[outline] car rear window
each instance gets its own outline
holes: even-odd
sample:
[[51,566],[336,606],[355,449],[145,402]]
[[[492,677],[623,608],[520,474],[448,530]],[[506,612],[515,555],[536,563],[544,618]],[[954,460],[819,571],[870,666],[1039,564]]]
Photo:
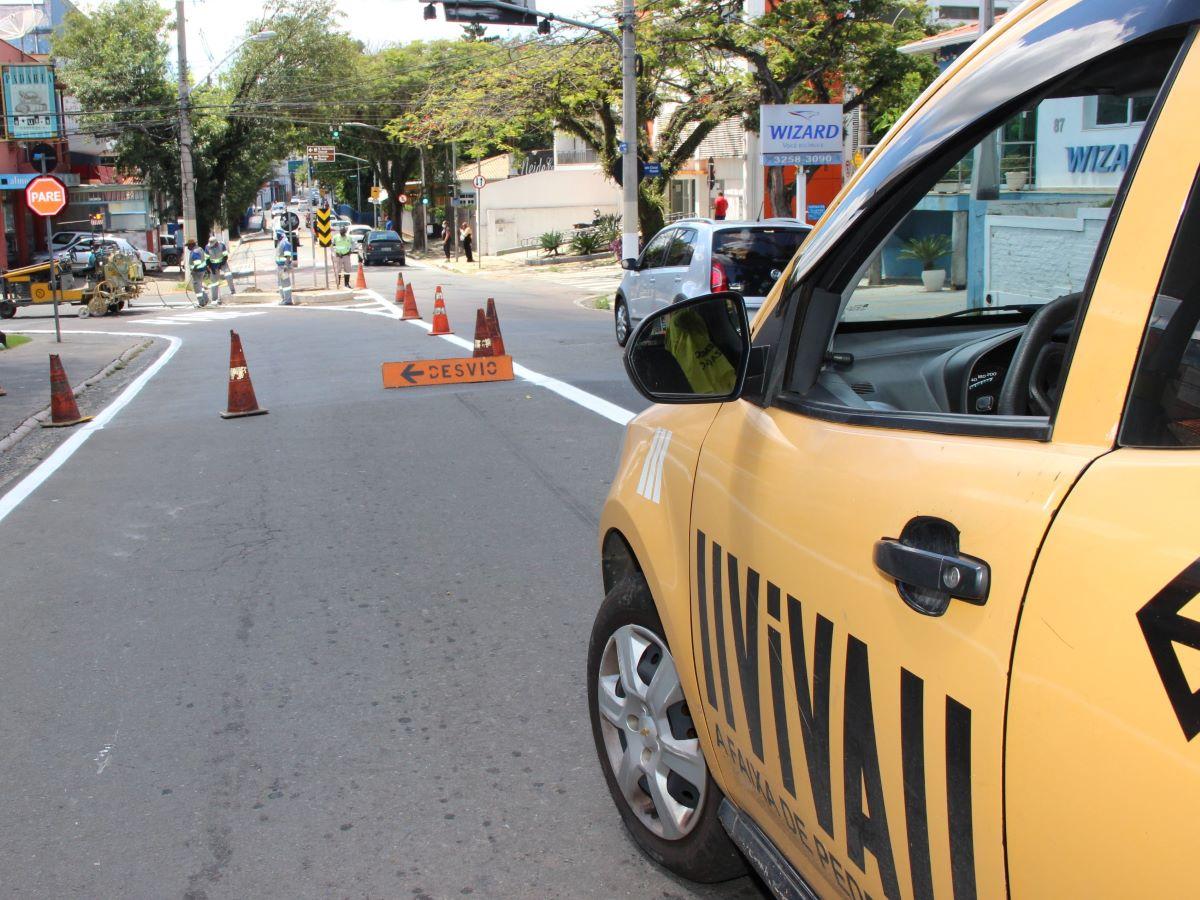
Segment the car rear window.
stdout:
[[717,231],[713,237],[713,262],[722,266],[730,289],[747,296],[766,296],[777,279],[771,273],[785,268],[808,233],[800,229],[755,227]]
[[400,237],[396,232],[392,231],[371,231],[368,238],[372,242],[400,242]]

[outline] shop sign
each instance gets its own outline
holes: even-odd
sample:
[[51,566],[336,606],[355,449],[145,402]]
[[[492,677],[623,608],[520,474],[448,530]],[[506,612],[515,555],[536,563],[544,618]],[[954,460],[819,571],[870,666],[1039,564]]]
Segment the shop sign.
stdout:
[[14,140],[52,139],[59,137],[59,118],[57,113],[54,68],[47,65],[5,65],[0,73],[2,83],[6,138]]
[[760,106],[760,131],[763,166],[840,164],[844,140],[842,104],[770,104]]

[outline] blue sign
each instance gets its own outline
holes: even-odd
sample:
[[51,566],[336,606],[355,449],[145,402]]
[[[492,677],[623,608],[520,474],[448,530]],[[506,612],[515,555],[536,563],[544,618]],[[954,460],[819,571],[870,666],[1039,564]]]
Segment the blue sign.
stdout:
[[808,222],[814,222],[820,219],[824,214],[827,208],[826,204],[808,204],[806,210]]
[[1129,144],[1110,145],[1099,145],[1071,146],[1066,147],[1068,171],[1073,174],[1082,173],[1104,173],[1125,172],[1128,168],[1131,154]]
[[661,177],[662,173],[662,166],[660,162],[647,162],[644,164],[643,173],[645,177]]
[[43,65],[7,65],[3,67],[2,78],[6,137],[11,140],[51,139],[59,136],[59,125],[53,66]]
[[618,152],[623,155],[627,152],[628,148],[628,144],[624,141],[620,141],[617,146]]

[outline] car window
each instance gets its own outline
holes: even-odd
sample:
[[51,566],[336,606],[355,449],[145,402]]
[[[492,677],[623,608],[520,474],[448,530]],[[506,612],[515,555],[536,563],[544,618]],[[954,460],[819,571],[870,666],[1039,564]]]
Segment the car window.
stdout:
[[[1009,121],[1034,122],[1036,141],[1005,141],[993,118],[975,123],[953,147],[928,147],[924,165],[914,163],[906,189],[912,201],[882,206],[875,217],[857,224],[837,276],[808,297],[821,306],[819,334],[832,335],[824,346],[801,327],[796,333],[805,352],[795,352],[787,386],[810,401],[868,412],[928,414],[902,426],[948,428],[944,415],[1052,417],[1066,376],[1067,348],[1105,237],[1150,121],[1130,122],[1120,134],[1108,131],[1100,144],[1083,127],[1099,95],[1163,85],[1181,42],[1173,38],[1160,54],[1145,54],[1145,64],[1119,66],[1103,55],[1075,73],[1073,85],[1105,84],[1105,91],[1072,91],[1059,86],[1059,94],[1015,109]],[[1054,323],[1049,330],[1027,328],[1036,314],[1039,323]],[[1037,347],[1021,341],[1028,330]]]
[[399,235],[393,231],[373,231],[369,233],[371,242],[378,242],[389,241],[396,242],[400,240]]
[[1121,443],[1126,446],[1163,448],[1200,447],[1200,262],[1196,250],[1200,245],[1200,180],[1199,176],[1193,187],[1183,220],[1178,230],[1156,300],[1145,333],[1121,431]]
[[667,267],[686,267],[690,265],[699,233],[694,229],[682,228],[674,230],[671,234],[665,251],[663,265]]
[[719,230],[713,235],[713,283],[716,289],[727,289],[749,296],[765,296],[774,285],[779,273],[785,268],[808,233],[808,229],[785,228],[748,227]]
[[646,247],[643,252],[639,268],[648,269],[662,267],[665,255],[674,233],[675,229],[665,229],[655,236]]

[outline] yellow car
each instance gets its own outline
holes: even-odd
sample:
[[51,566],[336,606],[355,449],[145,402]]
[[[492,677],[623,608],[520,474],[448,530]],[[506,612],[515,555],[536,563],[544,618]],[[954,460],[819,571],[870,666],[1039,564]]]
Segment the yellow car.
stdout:
[[691,299],[647,317],[629,343],[625,366],[654,406],[631,422],[600,528],[605,598],[592,632],[587,671],[592,728],[603,773],[625,824],[646,853],[683,877],[716,882],[755,867],[778,895],[862,898],[1191,896],[1200,789],[1200,137],[1200,3],[1028,0],[946,69],[867,159],[812,233],[751,324],[736,293]]

